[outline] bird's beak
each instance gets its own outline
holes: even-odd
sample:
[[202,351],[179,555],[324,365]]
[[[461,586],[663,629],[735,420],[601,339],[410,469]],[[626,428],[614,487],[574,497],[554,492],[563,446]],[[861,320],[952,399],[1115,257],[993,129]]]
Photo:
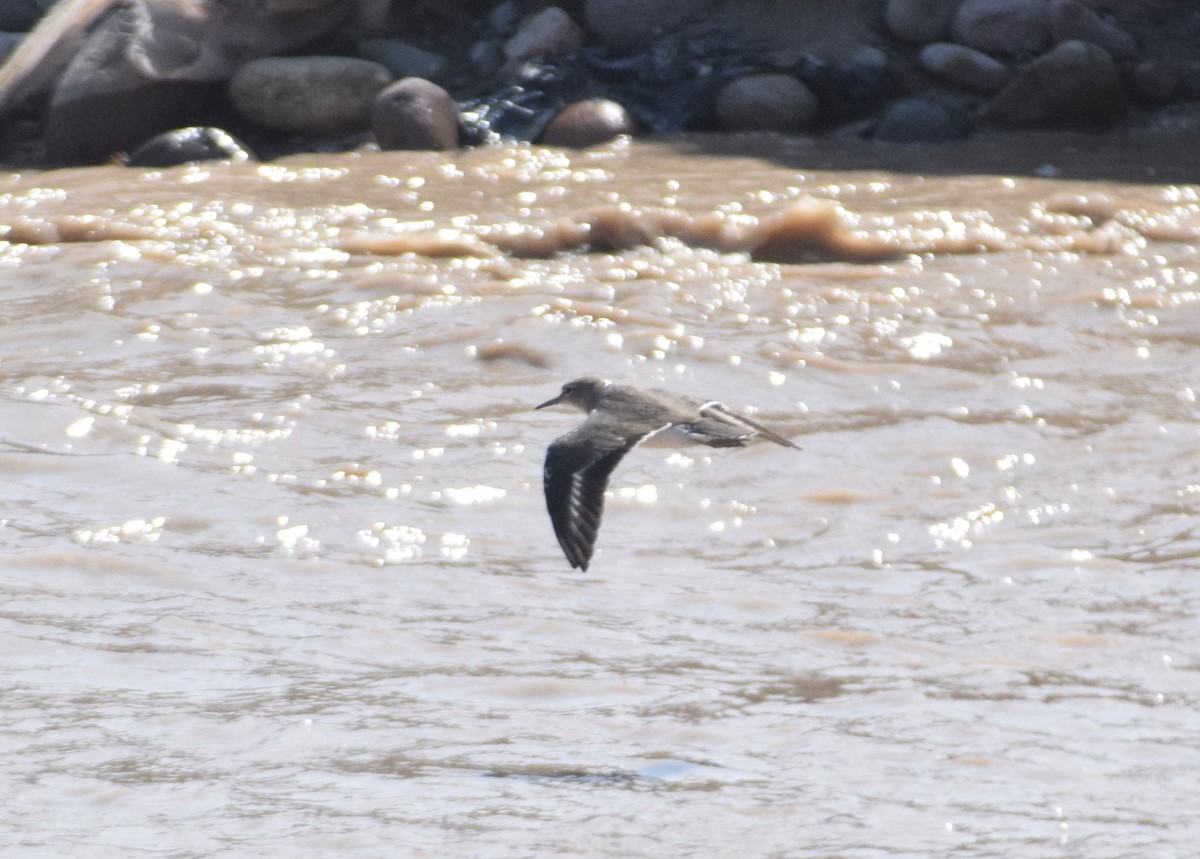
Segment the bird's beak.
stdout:
[[551,398],[551,399],[536,406],[535,409],[541,409],[558,404],[563,400],[564,394],[560,393],[558,396]]

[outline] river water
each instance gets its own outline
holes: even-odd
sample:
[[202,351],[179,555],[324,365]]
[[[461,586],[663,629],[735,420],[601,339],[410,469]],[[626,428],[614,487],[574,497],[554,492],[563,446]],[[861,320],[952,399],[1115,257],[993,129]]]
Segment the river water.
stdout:
[[[579,154],[517,146],[459,153],[298,156],[268,165],[205,165],[142,173],[112,166],[0,178],[0,646],[2,653],[0,856],[362,856],[1189,857],[1200,842],[1200,432],[1200,192],[1172,156],[1156,167],[1149,147],[1047,139],[1042,150],[896,150],[721,139],[615,144]],[[802,449],[635,450],[616,472],[592,569],[572,572],[555,543],[540,490],[543,450],[583,415],[531,408],[583,373],[720,400],[793,437]]]

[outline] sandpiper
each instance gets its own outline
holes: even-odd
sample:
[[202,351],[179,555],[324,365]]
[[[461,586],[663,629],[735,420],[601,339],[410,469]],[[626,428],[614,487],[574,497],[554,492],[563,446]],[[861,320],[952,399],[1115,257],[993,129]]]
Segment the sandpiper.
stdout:
[[730,412],[721,403],[682,396],[659,390],[645,390],[586,375],[565,384],[558,395],[535,407],[540,409],[561,403],[573,405],[588,413],[587,419],[574,430],[556,439],[548,448],[544,468],[544,488],[548,510],[559,543],[572,567],[588,570],[603,512],[604,496],[611,473],[630,450],[640,444],[667,446],[703,445],[713,447],[740,447],[759,437],[782,446],[799,449],[790,440],[744,416]]

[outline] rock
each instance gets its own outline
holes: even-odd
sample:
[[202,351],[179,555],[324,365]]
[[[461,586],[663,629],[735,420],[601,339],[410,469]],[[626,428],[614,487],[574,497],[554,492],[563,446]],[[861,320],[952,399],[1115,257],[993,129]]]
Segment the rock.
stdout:
[[30,31],[54,4],[56,0],[5,0],[0,6],[0,31],[12,33],[22,33]]
[[1006,65],[982,52],[961,45],[950,43],[937,43],[928,45],[920,52],[919,59],[923,68],[949,83],[971,90],[990,93],[996,92],[1010,80],[1012,73]]
[[377,63],[356,58],[325,56],[269,57],[251,61],[237,70],[229,85],[229,96],[237,112],[253,123],[264,128],[293,133],[324,135],[366,128],[370,121],[372,104],[379,92],[393,80],[387,68]]
[[846,58],[835,63],[834,68],[843,80],[842,87],[851,98],[860,101],[874,100],[882,96],[887,87],[888,73],[888,57],[884,51],[876,47],[868,45],[860,45],[850,53]]
[[585,17],[587,25],[602,43],[618,52],[627,52],[648,44],[661,32],[673,30],[688,20],[698,20],[713,9],[714,0],[586,0]]
[[436,84],[424,79],[410,77],[395,82],[379,93],[371,109],[371,128],[381,148],[387,150],[447,150],[457,148],[459,140],[457,105],[447,91]]
[[797,66],[796,74],[817,100],[822,121],[844,123],[867,114],[874,114],[887,95],[891,82],[887,56],[877,48],[861,45],[855,47],[849,46],[845,53],[834,61],[827,61],[810,55]]
[[984,52],[1004,56],[1036,55],[1050,44],[1049,17],[1045,0],[965,0],[956,13],[952,22],[951,32],[955,41]]
[[1174,137],[1178,141],[1182,142],[1190,138],[1194,139],[1200,136],[1200,101],[1179,101],[1146,113],[1137,119],[1136,132]]
[[1026,125],[1044,122],[1055,124],[1106,124],[1124,117],[1128,107],[1127,94],[1115,63],[1110,55],[1100,47],[1082,41],[1067,41],[1019,70],[1012,81],[998,93],[986,109],[986,117],[995,122],[1012,125]]
[[486,38],[473,44],[467,54],[467,61],[470,66],[470,71],[480,78],[490,78],[497,72],[504,61],[504,53],[498,42]]
[[964,139],[970,136],[973,129],[969,117],[958,108],[930,98],[911,98],[898,101],[888,106],[880,116],[873,135],[874,140],[893,143],[916,143],[939,142]]
[[553,118],[542,133],[539,142],[549,145],[581,148],[608,141],[622,134],[632,134],[635,130],[634,120],[622,105],[606,99],[590,99],[570,104]]
[[[207,99],[215,85],[228,79],[238,63],[274,51],[290,50],[328,32],[345,21],[354,8],[343,0],[290,0],[286,3],[261,3],[254,0],[145,0],[114,4],[89,28],[82,46],[71,54],[71,61],[56,85],[45,120],[46,156],[54,161],[81,163],[107,160],[115,152],[126,150],[160,132],[195,122],[196,107]],[[100,4],[60,3],[44,23],[61,27],[57,33],[46,32],[46,42],[56,45],[69,38],[81,22],[67,13],[91,10]],[[37,61],[52,65],[48,55]],[[37,68],[28,71],[36,80]]]
[[19,33],[9,32],[0,32],[0,66],[9,57],[24,40],[25,36]]
[[[26,37],[16,33],[6,33],[7,39],[17,39],[16,43],[0,68],[0,116],[26,101],[48,96],[76,56],[81,53],[83,45],[93,30],[103,31],[102,19],[117,13],[108,2],[102,0],[100,3],[61,3],[42,18]],[[126,21],[138,20],[139,16],[129,13],[123,16]]]
[[152,4],[177,3],[190,10],[198,7],[208,9],[212,20],[205,40],[227,70],[218,80],[227,80],[233,69],[248,60],[265,56],[288,53],[309,45],[315,40],[332,32],[342,25],[354,25],[356,13],[378,0],[360,0],[352,3],[345,0],[142,0]]
[[[203,81],[172,75],[197,47],[201,35],[195,23],[180,19],[173,8],[130,5],[111,8],[96,24],[70,62],[55,88],[46,116],[44,135],[47,158],[58,163],[102,162],[160,132],[186,123],[209,90]],[[170,46],[156,41],[161,38],[170,41]]]
[[1191,99],[1200,98],[1200,61],[1192,61],[1179,62],[1176,66],[1179,77],[1180,90],[1184,97]]
[[571,53],[581,47],[584,41],[583,31],[563,9],[551,5],[526,19],[513,37],[504,43],[504,54],[510,65],[516,66],[535,57],[548,56],[559,56]]
[[468,62],[473,73],[480,78],[489,78],[496,74],[503,62],[503,54],[500,44],[493,40],[481,40],[473,45],[468,54]]
[[1142,101],[1154,104],[1163,104],[1171,100],[1181,89],[1182,77],[1178,68],[1172,63],[1156,59],[1147,59],[1136,64],[1129,70],[1127,78],[1133,95]]
[[888,0],[885,11],[885,21],[892,34],[903,41],[915,44],[923,44],[943,39],[948,32],[950,24],[961,0]]
[[818,106],[817,99],[807,87],[797,79],[785,74],[768,73],[743,76],[728,83],[717,93],[716,114],[722,128],[733,131],[769,131],[792,132],[808,128],[816,117]]
[[1051,34],[1056,44],[1074,39],[1092,43],[1104,49],[1115,59],[1127,59],[1135,54],[1136,43],[1132,35],[1103,19],[1093,10],[1077,0],[1050,0],[1048,7]]
[[861,106],[872,107],[882,102],[888,96],[891,77],[888,56],[880,49],[869,46],[861,46],[845,60],[835,64],[834,68],[840,78],[840,86],[844,106]]
[[243,143],[222,129],[210,127],[188,127],[159,134],[135,150],[126,161],[127,166],[158,168],[198,161],[219,160],[237,162],[252,161],[254,157]]
[[386,35],[388,30],[388,22],[391,0],[355,0],[355,5],[353,25],[354,31],[362,37],[374,37]]
[[365,39],[360,45],[358,51],[360,58],[378,63],[386,67],[395,79],[410,77],[434,78],[443,71],[446,65],[446,59],[438,53],[427,51],[398,39],[383,38]]
[[513,31],[519,22],[521,13],[519,3],[515,0],[505,0],[494,8],[487,18],[488,24],[495,33],[506,34]]

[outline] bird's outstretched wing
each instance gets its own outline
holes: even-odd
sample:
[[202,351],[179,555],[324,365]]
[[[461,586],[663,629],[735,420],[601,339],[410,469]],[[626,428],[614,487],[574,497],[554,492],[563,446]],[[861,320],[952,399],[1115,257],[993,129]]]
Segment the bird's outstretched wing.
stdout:
[[[698,409],[701,419],[693,422],[694,426],[710,438],[705,443],[711,446],[742,446],[757,435],[778,445],[798,449],[797,445],[785,437],[743,415],[732,412],[719,402],[711,401],[699,405]],[[724,443],[717,439],[728,439]]]
[[604,497],[610,476],[622,458],[653,430],[627,435],[616,432],[608,418],[600,412],[594,412],[586,421],[573,431],[555,440],[547,450],[544,469],[544,485],[547,507],[558,541],[572,567],[586,571],[593,553],[604,507]]

